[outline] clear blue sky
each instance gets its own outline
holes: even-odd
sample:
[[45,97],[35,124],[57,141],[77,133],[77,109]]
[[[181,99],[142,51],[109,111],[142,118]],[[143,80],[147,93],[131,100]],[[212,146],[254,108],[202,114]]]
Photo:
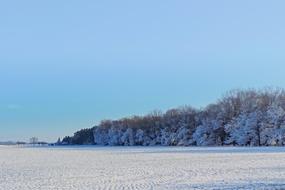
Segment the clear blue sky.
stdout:
[[70,135],[77,129],[91,127],[103,119],[110,118],[114,119],[135,114],[144,114],[155,109],[164,110],[186,104],[201,107],[213,102],[229,89],[240,88],[274,86],[285,87],[285,11],[284,13],[285,1],[281,0],[270,1],[266,0],[236,0],[230,1],[192,0],[160,0],[128,1],[122,0],[98,1],[88,0],[82,1],[64,0],[34,1],[11,0],[0,1],[0,140],[26,140],[32,136],[38,136],[41,140],[55,141],[59,136]]

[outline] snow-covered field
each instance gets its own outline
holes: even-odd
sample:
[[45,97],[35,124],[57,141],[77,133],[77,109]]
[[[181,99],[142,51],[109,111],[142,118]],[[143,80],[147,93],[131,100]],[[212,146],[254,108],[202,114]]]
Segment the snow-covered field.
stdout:
[[0,190],[29,190],[33,189],[50,190],[54,190],[58,189],[71,190],[76,189],[81,190],[104,189],[108,190],[117,189],[125,190],[138,189],[240,189],[285,189],[285,148],[234,148],[230,147],[212,148],[193,148],[171,147],[79,147],[51,148],[21,148],[0,146]]

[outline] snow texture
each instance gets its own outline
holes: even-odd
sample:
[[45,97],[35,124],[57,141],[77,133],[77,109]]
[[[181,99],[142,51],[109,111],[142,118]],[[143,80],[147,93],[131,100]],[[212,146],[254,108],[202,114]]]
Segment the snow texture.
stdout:
[[[87,147],[44,148],[24,148],[0,146],[0,190],[31,190],[35,189],[48,190],[106,190],[146,190],[156,189],[161,190],[168,189],[170,190],[199,189],[285,189],[285,147],[262,147],[257,148],[249,147],[214,147],[210,148],[186,147]],[[134,140],[140,140],[141,132],[135,134],[139,136],[132,140],[128,135],[124,136],[130,144]],[[131,130],[126,134],[132,134]]]

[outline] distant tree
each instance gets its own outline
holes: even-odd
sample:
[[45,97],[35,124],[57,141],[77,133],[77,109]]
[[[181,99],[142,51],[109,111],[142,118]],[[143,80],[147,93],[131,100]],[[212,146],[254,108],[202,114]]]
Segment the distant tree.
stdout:
[[68,145],[72,144],[72,138],[69,136],[65,136],[61,142],[62,145]]
[[89,145],[94,144],[94,141],[93,128],[89,129],[83,129],[79,131],[75,132],[73,137],[71,137],[71,144],[80,145]]
[[61,143],[61,139],[59,137],[56,143],[58,145],[62,144]]
[[31,138],[30,139],[30,144],[37,144],[38,142],[38,138],[37,137],[33,137]]

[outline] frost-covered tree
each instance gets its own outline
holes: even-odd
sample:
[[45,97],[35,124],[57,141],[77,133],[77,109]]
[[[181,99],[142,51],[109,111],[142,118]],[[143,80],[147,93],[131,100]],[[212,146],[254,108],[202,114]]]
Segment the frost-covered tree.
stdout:
[[196,109],[186,106],[168,110],[164,113],[160,111],[155,111],[144,116],[136,116],[114,120],[105,120],[91,130],[82,130],[76,133],[71,137],[62,139],[71,144],[79,143],[80,144],[85,144],[93,140],[94,144],[100,145],[121,146],[131,146],[135,145],[144,146],[152,146],[156,145],[171,146],[219,146],[226,145],[249,146],[280,146],[285,144],[285,91],[282,89],[265,88],[267,89],[257,90],[252,89],[246,90],[233,90],[227,93],[215,103],[208,106],[203,109]]
[[259,114],[261,114],[257,112],[254,112],[250,113],[243,113],[241,114],[237,117],[233,119],[230,123],[225,126],[225,130],[229,135],[227,141],[226,139],[226,144],[230,144],[244,146],[259,146],[260,144],[260,133]]
[[280,106],[276,105],[273,105],[269,107],[265,113],[263,118],[261,122],[261,136],[260,134],[261,145],[266,145],[266,146],[270,145],[272,146],[279,145],[284,145],[285,143],[285,113],[284,109]]

